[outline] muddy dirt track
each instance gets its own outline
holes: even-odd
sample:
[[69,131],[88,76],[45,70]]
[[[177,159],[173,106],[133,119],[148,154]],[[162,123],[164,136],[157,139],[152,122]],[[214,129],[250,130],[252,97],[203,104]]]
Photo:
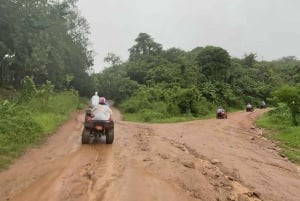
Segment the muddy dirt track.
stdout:
[[107,145],[102,141],[96,144],[81,145],[81,135],[84,112],[78,112],[40,147],[29,150],[7,170],[0,173],[0,200],[21,201],[175,201],[254,201],[262,200],[271,201],[300,201],[300,169],[277,153],[278,149],[275,144],[263,137],[263,130],[254,127],[253,120],[265,111],[258,109],[251,113],[239,112],[229,114],[229,119],[225,120],[212,119],[172,124],[144,124],[121,121],[121,117],[117,110],[114,110],[115,127],[115,140],[113,145]]

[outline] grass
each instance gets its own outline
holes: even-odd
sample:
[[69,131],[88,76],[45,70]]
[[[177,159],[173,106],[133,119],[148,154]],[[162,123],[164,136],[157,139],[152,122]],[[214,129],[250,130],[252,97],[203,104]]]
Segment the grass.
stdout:
[[14,97],[18,94],[20,93],[18,92],[17,91],[12,89],[8,89],[0,88],[0,100],[9,99],[13,98]]
[[290,126],[286,124],[281,124],[277,122],[275,123],[270,114],[266,114],[260,119],[256,122],[257,126],[262,127],[267,129],[266,137],[273,140],[277,142],[278,145],[281,149],[281,153],[282,153],[287,157],[288,157],[290,161],[297,163],[300,163],[300,127]]
[[[194,116],[188,114],[184,114],[180,116],[175,116],[167,118],[160,117],[164,115],[161,115],[161,116],[155,112],[149,112],[145,113],[141,112],[137,113],[123,113],[123,120],[127,121],[138,122],[158,123],[172,123],[190,121],[202,119],[208,119],[215,118],[216,116],[215,110],[212,111],[208,112],[208,114],[200,116],[201,117],[192,117]],[[240,109],[230,108],[229,107],[227,112],[231,113],[232,112],[240,111]]]
[[28,102],[18,102],[8,101],[0,102],[0,113],[1,117],[0,122],[0,170],[5,169],[28,148],[35,146],[41,143],[43,138],[50,133],[52,133],[63,123],[69,118],[72,112],[78,109],[79,103],[78,95],[71,91],[66,91],[64,92],[52,94],[47,100],[39,97],[33,98]]
[[153,117],[149,118],[143,114],[141,113],[127,113],[123,114],[123,120],[127,121],[138,122],[157,123],[170,123],[183,122],[196,120],[203,119],[208,119],[215,118],[215,114],[216,115],[214,112],[210,112],[209,114],[199,117],[193,117],[192,115],[186,114],[181,116],[177,116],[166,118],[162,118],[156,117],[158,118]]
[[190,116],[181,116],[177,117],[163,118],[157,118],[145,119],[145,117],[143,115],[134,113],[128,113],[123,115],[123,119],[126,121],[139,122],[158,123],[171,123],[187,121],[196,120],[197,118]]
[[56,114],[50,113],[41,113],[32,118],[36,119],[34,120],[38,122],[39,122],[40,127],[41,125],[42,131],[42,132],[46,134],[51,132],[55,131],[56,128],[61,125],[61,123],[67,120],[69,118],[65,115]]

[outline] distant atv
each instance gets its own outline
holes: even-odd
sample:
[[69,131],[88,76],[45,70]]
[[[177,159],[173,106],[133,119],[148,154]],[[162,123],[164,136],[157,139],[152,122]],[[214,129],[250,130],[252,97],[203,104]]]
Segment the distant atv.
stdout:
[[254,110],[254,108],[252,107],[246,107],[246,112],[253,112]]
[[221,111],[223,112],[216,113],[216,119],[227,119],[227,117],[228,117],[226,112],[225,111]]
[[87,109],[86,112],[85,118],[84,127],[82,134],[82,144],[88,144],[93,140],[97,140],[95,139],[99,138],[104,135],[106,136],[106,144],[112,144],[114,140],[114,122],[111,120],[106,120],[108,121],[102,120],[93,120],[93,117],[91,113],[91,109]]
[[266,109],[267,107],[265,104],[264,105],[260,105],[260,109]]

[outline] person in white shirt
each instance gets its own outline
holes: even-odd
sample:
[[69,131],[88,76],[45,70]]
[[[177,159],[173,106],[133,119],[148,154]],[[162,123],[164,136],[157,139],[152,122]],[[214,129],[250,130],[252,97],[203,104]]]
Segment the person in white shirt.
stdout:
[[217,110],[217,113],[221,113],[225,111],[221,105]]
[[104,121],[112,120],[112,111],[106,104],[106,99],[104,97],[100,97],[99,104],[92,109],[93,120],[106,120]]
[[99,104],[100,98],[98,95],[98,92],[95,92],[95,93],[92,97],[90,101],[90,105],[92,109],[93,108]]

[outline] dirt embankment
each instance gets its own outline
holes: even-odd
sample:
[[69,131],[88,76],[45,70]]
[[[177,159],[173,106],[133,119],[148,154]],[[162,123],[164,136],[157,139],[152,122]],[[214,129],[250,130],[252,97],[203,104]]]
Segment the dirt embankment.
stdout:
[[7,170],[0,173],[0,200],[27,201],[43,200],[64,201],[68,200],[73,201],[152,201],[157,200],[168,201],[212,201],[216,200],[223,201],[256,201],[260,200],[279,201],[299,201],[300,177],[298,167],[287,160],[278,155],[276,145],[262,136],[263,130],[255,128],[253,124],[254,119],[263,113],[263,110],[256,110],[252,113],[238,112],[229,115],[228,120],[218,120],[214,119],[170,124],[149,124],[133,123],[121,121],[121,114],[114,109],[115,127],[115,141],[113,145],[107,145],[103,142],[81,146],[81,137],[83,113],[77,113],[40,147],[29,150]]

